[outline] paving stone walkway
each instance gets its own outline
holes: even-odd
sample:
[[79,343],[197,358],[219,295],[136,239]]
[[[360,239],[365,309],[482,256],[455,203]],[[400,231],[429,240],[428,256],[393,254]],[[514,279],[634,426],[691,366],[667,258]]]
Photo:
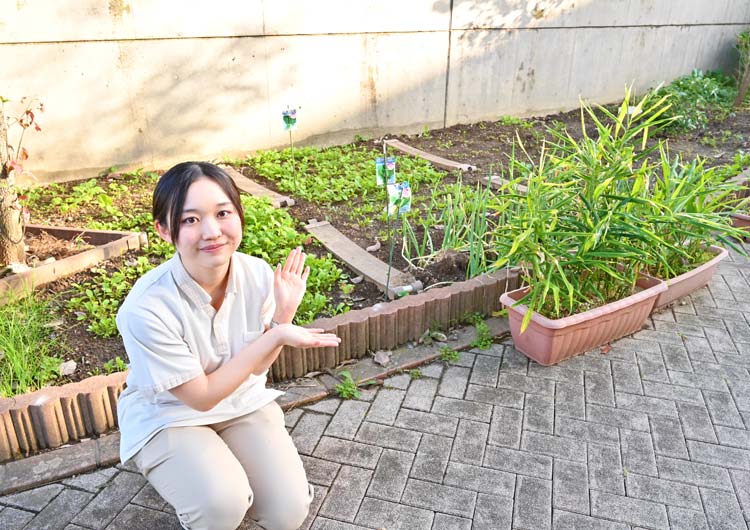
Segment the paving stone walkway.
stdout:
[[[509,344],[496,344],[490,349],[463,352],[458,362],[447,366],[438,362],[422,367],[418,378],[405,373],[388,379],[383,387],[364,391],[361,400],[343,401],[334,397],[287,413],[285,418],[317,492],[312,510],[303,528],[317,530],[503,530],[695,529],[748,530],[750,507],[750,262],[732,255],[710,286],[683,303],[654,316],[645,330],[613,344],[608,352],[595,351],[548,368],[529,361]],[[130,465],[96,471],[0,499],[0,529],[125,530],[180,528],[173,512]],[[256,528],[248,520],[241,528]]]

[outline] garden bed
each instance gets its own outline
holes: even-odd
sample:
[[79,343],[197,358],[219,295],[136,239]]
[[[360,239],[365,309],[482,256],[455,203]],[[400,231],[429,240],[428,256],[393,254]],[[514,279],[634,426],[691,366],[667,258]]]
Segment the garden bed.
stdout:
[[[150,226],[150,198],[158,172],[121,174],[114,171],[95,181],[66,183],[27,193],[33,222],[135,230],[150,230],[151,249],[129,253],[120,258],[109,260],[96,268],[48,285],[41,294],[60,312],[55,332],[63,344],[61,360],[75,360],[76,371],[57,382],[79,381],[89,376],[117,371],[128,360],[117,334],[104,338],[91,331],[92,320],[79,309],[71,308],[71,300],[81,296],[81,286],[113,278],[122,270],[135,270],[132,276],[113,286],[126,292],[130,283],[144,270],[166,259],[170,248],[157,240]],[[397,157],[397,179],[412,179],[413,210],[409,218],[414,224],[414,237],[422,241],[426,232],[415,220],[430,218],[429,234],[435,244],[435,254],[419,268],[410,268],[411,262],[402,255],[400,241],[392,250],[393,267],[400,270],[408,270],[426,287],[446,285],[465,279],[469,259],[466,252],[439,247],[447,229],[438,222],[437,214],[447,207],[446,196],[458,189],[456,183],[462,181],[461,194],[483,184],[481,178],[499,171],[518,147],[514,142],[519,137],[532,160],[538,157],[543,141],[551,138],[545,126],[568,131],[574,138],[581,135],[579,111],[526,120],[504,117],[497,121],[451,127],[397,138],[407,144],[443,157],[478,167],[475,171],[466,172],[437,170],[425,163],[389,149],[388,155]],[[403,227],[400,221],[389,224],[384,215],[385,189],[361,183],[374,181],[374,157],[382,153],[382,144],[372,140],[360,139],[349,146],[317,151],[332,154],[320,169],[305,160],[305,148],[296,148],[295,159],[300,194],[284,189],[276,179],[244,160],[227,161],[244,174],[271,189],[291,198],[296,203],[287,210],[297,224],[298,237],[310,254],[322,256],[326,253],[303,232],[303,225],[311,219],[326,220],[363,248],[379,246],[372,254],[387,263],[391,255],[389,234],[400,238]],[[673,153],[679,151],[689,156],[707,156],[710,166],[735,161],[736,153],[750,150],[750,113],[744,110],[709,122],[709,128],[673,136],[669,141]],[[326,292],[325,309],[315,315],[329,316],[343,309],[361,309],[382,302],[382,293],[366,282],[351,282],[358,275],[339,264],[343,273]],[[337,190],[332,175],[353,170],[347,178],[356,185],[353,192]],[[276,153],[276,166],[272,160],[264,163],[278,173],[286,172],[285,152]],[[97,323],[106,330],[114,325],[111,319]],[[278,368],[277,379],[287,377],[287,370]],[[492,261],[492,249],[488,249],[488,263]],[[332,193],[328,200],[318,200],[328,193]]]

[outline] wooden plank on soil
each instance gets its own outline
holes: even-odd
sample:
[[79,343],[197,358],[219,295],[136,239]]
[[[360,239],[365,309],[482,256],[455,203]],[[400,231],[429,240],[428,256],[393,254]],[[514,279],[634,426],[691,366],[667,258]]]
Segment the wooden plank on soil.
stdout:
[[472,165],[456,162],[421,150],[408,145],[396,139],[392,139],[388,140],[385,140],[385,144],[408,154],[426,159],[434,165],[443,169],[452,170],[458,169],[465,172],[468,171],[474,171],[478,168]]
[[[388,265],[377,258],[346,237],[328,222],[312,220],[304,228],[323,244],[329,251],[355,271],[377,285],[380,290],[385,292],[388,272]],[[404,291],[408,292],[421,290],[422,284],[411,275],[392,268],[389,285],[389,298],[395,298],[395,294]]]
[[[495,189],[499,189],[504,185],[508,183],[508,180],[496,175],[491,176],[482,178],[485,183],[489,182],[490,185]],[[528,189],[525,185],[517,184],[515,189],[521,194],[526,194]]]
[[225,165],[220,166],[225,170],[234,181],[239,189],[255,197],[268,197],[276,208],[293,206],[296,202],[292,199],[267,188],[243,175],[232,167]]

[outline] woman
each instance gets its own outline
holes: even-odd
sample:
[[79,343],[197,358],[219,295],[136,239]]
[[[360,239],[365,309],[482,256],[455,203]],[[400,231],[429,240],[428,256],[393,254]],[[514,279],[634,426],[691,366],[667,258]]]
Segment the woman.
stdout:
[[291,324],[305,290],[309,269],[304,267],[305,255],[298,247],[274,271],[265,261],[236,252],[242,238],[244,219],[238,191],[230,177],[220,168],[209,163],[188,162],[175,165],[160,178],[153,195],[153,214],[158,234],[177,248],[173,258],[139,278],[117,314],[117,323],[131,363],[126,388],[118,402],[122,462],[131,459],[162,497],[174,507],[184,529],[234,530],[248,512],[265,530],[292,530],[301,526],[313,497],[299,456],[285,428],[283,413],[275,400],[282,392],[265,388],[267,370],[284,345],[304,348],[338,346],[340,339],[319,329],[307,329]]

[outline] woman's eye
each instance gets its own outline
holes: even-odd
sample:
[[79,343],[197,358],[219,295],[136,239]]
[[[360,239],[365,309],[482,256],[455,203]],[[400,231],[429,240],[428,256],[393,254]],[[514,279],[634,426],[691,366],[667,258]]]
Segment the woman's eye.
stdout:
[[182,220],[181,223],[186,224],[193,224],[198,221],[196,217],[189,217]]
[[221,217],[226,217],[232,214],[233,212],[230,210],[223,210],[218,213],[218,217],[223,218]]

